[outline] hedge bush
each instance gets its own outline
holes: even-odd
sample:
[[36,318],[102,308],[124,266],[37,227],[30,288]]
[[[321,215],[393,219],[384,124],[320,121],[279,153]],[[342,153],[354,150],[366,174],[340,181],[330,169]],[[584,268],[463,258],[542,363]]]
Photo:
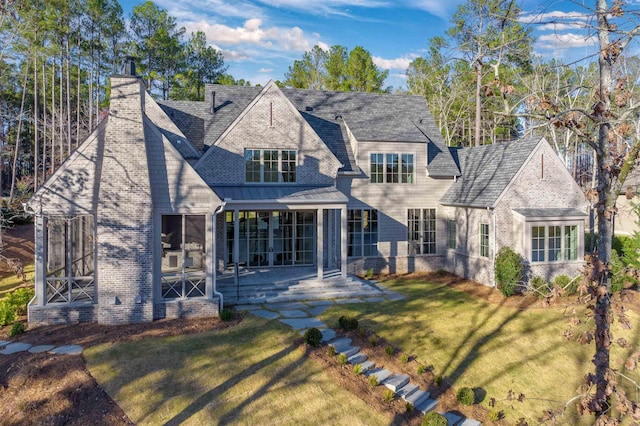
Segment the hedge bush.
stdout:
[[323,336],[320,330],[314,327],[309,329],[304,333],[304,340],[307,345],[315,347],[319,346]]
[[429,411],[425,416],[422,423],[423,426],[448,426],[448,422],[446,417],[442,414],[438,413],[434,411]]
[[456,398],[459,403],[463,405],[467,405],[469,406],[474,404],[475,400],[475,394],[472,388],[467,387],[463,387],[458,390],[456,394]]
[[510,248],[505,246],[499,250],[495,260],[495,275],[498,288],[504,296],[511,296],[515,293],[518,286],[523,277],[524,267],[522,258],[520,255]]
[[359,329],[358,328],[358,320],[355,318],[351,316],[347,315],[342,315],[344,316],[339,317],[338,322],[340,328],[346,331]]
[[28,302],[34,297],[34,289],[23,287],[16,290],[9,294],[4,299],[0,300],[0,326],[5,326],[13,323],[18,316],[26,314]]

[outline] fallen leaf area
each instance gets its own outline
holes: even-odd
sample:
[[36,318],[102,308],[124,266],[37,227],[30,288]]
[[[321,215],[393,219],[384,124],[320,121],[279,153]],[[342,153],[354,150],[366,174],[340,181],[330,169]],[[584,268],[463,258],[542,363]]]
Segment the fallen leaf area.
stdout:
[[[0,418],[3,425],[29,424],[50,425],[127,425],[132,423],[125,413],[105,392],[89,373],[82,355],[55,355],[47,353],[33,354],[23,352],[12,355],[0,355]],[[36,345],[57,345],[78,344],[85,348],[100,344],[195,333],[235,326],[243,319],[238,314],[232,322],[222,322],[216,318],[162,320],[149,323],[114,326],[106,326],[94,324],[36,327],[11,340],[27,342]],[[480,406],[463,407],[457,403],[454,391],[445,381],[436,386],[434,375],[428,370],[418,375],[418,363],[409,353],[405,363],[397,353],[403,348],[395,348],[394,357],[386,354],[387,343],[377,335],[377,346],[371,346],[371,334],[367,331],[346,333],[359,346],[376,365],[394,372],[409,375],[411,382],[430,392],[432,398],[438,398],[438,411],[449,411],[487,422],[487,412]],[[384,401],[384,386],[372,387],[365,376],[354,374],[353,366],[340,364],[337,356],[331,356],[326,346],[306,349],[300,338],[299,345],[309,358],[320,364],[333,380],[378,411],[394,416],[393,424],[421,425],[422,414],[408,411],[404,401],[397,398],[389,402]],[[499,305],[531,309],[542,308],[542,302],[534,297],[520,296],[505,298],[496,290],[448,274],[424,273],[410,276],[448,285]],[[4,234],[5,256],[16,257],[29,261],[33,248],[31,227],[20,227]],[[0,340],[7,340],[10,327],[0,328]],[[637,297],[626,305],[640,312]],[[11,272],[0,269],[0,277]],[[564,298],[566,304],[572,302]]]

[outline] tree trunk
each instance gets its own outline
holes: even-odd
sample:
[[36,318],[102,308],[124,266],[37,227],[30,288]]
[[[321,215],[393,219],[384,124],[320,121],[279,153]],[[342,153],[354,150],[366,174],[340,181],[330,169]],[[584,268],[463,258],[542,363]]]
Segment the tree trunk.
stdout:
[[475,146],[481,146],[481,99],[482,77],[482,65],[479,58],[476,62],[476,76],[475,107]]
[[34,112],[33,116],[34,126],[34,165],[33,169],[34,183],[34,192],[38,191],[38,174],[39,170],[38,166],[39,162],[39,139],[37,122],[38,118],[38,95],[37,74],[38,70],[37,59],[37,53],[34,59]]
[[9,203],[13,202],[13,199],[15,192],[17,173],[17,167],[19,151],[20,139],[20,135],[21,135],[24,112],[25,97],[27,89],[28,73],[28,66],[25,72],[24,81],[22,87],[22,94],[21,105],[18,119],[18,123],[16,136],[15,147],[12,169],[12,176],[10,192]]

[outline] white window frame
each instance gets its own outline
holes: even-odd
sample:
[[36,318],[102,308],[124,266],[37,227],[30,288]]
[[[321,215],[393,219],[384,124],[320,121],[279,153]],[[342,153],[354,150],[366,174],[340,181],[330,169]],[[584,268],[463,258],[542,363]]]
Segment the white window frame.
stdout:
[[[370,183],[393,184],[399,184],[410,185],[415,184],[416,179],[415,166],[416,155],[413,153],[387,153],[375,152],[370,154],[369,162],[370,172]],[[397,167],[393,171],[393,165]]]
[[[573,221],[556,221],[550,222],[538,221],[526,222],[525,243],[527,256],[529,261],[533,264],[577,262],[581,261],[579,253],[583,250],[584,240],[581,236],[584,232],[582,222]],[[544,229],[544,233],[542,241],[543,245],[542,249],[538,248],[534,248],[533,240],[534,236],[533,232],[534,228],[539,228]],[[544,257],[540,260],[540,255],[534,261],[534,250],[538,250]],[[552,245],[552,241],[559,242],[560,246]],[[551,259],[553,251],[557,254],[555,259]],[[574,246],[568,245],[568,241],[574,242]],[[555,234],[557,230],[561,231],[559,235]]]
[[[434,208],[420,208],[416,209],[407,209],[407,231],[408,255],[430,255],[437,254],[437,210]],[[415,232],[418,236],[417,239],[412,236]],[[417,229],[412,228],[417,224]],[[415,215],[416,211],[419,214]]]
[[[297,179],[298,150],[294,149],[271,149],[245,148],[243,160],[244,162],[244,175],[245,183],[252,184],[283,184],[296,183]],[[256,150],[259,154],[259,161],[254,160],[252,162],[259,165],[259,180],[248,180],[247,155],[250,150],[253,154]],[[265,181],[265,175],[277,173],[277,180],[269,180]],[[275,153],[278,158],[274,160],[271,156],[270,160],[266,160],[266,152],[272,156]],[[268,164],[277,164],[277,170],[273,169],[266,169]],[[291,153],[294,153],[295,159],[291,160],[290,157]],[[287,160],[284,158],[286,153]]]

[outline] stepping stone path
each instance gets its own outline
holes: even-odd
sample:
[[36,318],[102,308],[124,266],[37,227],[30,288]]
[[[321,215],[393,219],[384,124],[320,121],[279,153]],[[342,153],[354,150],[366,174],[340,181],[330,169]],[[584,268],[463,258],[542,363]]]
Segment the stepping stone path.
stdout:
[[0,340],[0,355],[10,355],[22,352],[37,353],[47,352],[52,354],[61,355],[77,355],[82,353],[84,347],[77,345],[66,345],[57,347],[53,345],[37,345],[35,346],[31,344],[23,342],[15,342]]
[[[375,376],[380,384],[391,390],[399,397],[413,405],[415,409],[425,414],[435,409],[438,404],[437,400],[431,398],[428,391],[420,389],[418,385],[411,383],[409,376],[402,374],[396,374],[386,369],[377,368],[374,362],[368,360],[367,355],[360,351],[359,346],[353,346],[351,338],[337,337],[336,332],[321,321],[315,317],[321,314],[333,303],[341,304],[354,303],[372,303],[384,301],[394,301],[403,300],[403,296],[397,293],[388,291],[384,297],[342,299],[334,301],[326,300],[270,304],[264,304],[257,308],[253,305],[235,306],[239,310],[246,310],[255,315],[268,319],[277,319],[303,334],[309,329],[314,327],[319,329],[322,333],[322,341],[333,347],[338,354],[346,354],[348,364],[361,366],[363,374],[367,377]],[[480,421],[473,419],[465,418],[451,412],[441,413],[446,417],[449,426],[482,426]]]

